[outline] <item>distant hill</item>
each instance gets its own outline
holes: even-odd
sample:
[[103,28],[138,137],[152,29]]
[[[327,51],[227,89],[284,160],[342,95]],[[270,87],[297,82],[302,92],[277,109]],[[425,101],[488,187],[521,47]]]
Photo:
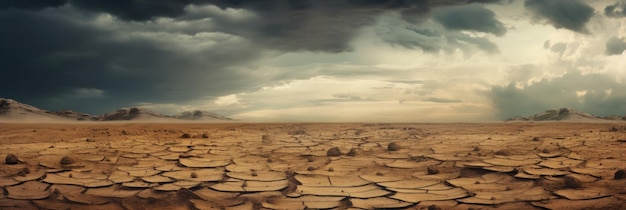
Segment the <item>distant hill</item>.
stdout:
[[99,120],[99,116],[95,115],[92,115],[84,113],[74,111],[70,110],[63,110],[55,112],[54,113],[55,115],[66,118],[74,120],[83,121],[95,121]]
[[233,119],[229,118],[223,116],[208,112],[204,111],[196,110],[194,111],[187,111],[175,116],[174,117],[178,119],[191,120],[211,120],[209,121],[218,120],[231,120]]
[[613,116],[605,117],[600,117],[587,113],[570,108],[562,108],[558,109],[548,110],[531,116],[518,116],[505,120],[508,121],[558,121],[581,122],[597,121],[616,120],[625,120],[626,117]]
[[67,120],[66,118],[60,117],[53,113],[46,110],[43,110],[33,106],[26,104],[20,103],[14,100],[10,99],[0,98],[0,120],[19,121],[52,121]]
[[27,104],[21,103],[11,99],[0,98],[0,121],[172,121],[177,122],[192,121],[200,122],[205,121],[209,122],[233,120],[232,119],[209,112],[203,111],[184,112],[178,115],[172,116],[165,115],[142,108],[123,108],[101,115],[94,115],[67,110],[53,112],[41,109]]
[[153,121],[170,120],[174,119],[174,118],[142,108],[122,108],[117,110],[110,112],[100,116],[99,119],[101,121],[114,121],[127,120],[148,121]]

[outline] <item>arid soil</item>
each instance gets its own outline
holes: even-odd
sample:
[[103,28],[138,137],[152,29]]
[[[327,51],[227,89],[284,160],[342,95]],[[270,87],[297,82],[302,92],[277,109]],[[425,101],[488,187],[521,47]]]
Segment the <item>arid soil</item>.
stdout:
[[220,124],[99,123],[43,124],[24,123],[20,124],[0,124],[0,191],[0,209],[306,209],[608,209],[626,209],[626,128],[626,124],[610,123],[514,123],[468,124],[243,124],[232,123]]

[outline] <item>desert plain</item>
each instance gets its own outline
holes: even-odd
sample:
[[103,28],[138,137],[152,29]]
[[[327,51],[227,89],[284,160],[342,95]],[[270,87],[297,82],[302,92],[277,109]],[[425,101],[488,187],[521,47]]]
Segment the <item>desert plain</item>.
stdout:
[[376,123],[149,123],[100,123],[0,123],[0,191],[0,209],[306,209],[626,209],[626,124],[617,122],[591,123],[535,122],[414,124]]

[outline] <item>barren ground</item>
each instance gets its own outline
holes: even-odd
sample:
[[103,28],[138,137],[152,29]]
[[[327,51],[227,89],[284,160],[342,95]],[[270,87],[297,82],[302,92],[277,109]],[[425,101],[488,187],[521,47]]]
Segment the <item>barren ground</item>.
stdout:
[[240,124],[187,124],[131,123],[41,124],[25,123],[21,124],[0,124],[0,190],[0,209],[274,209],[372,209],[376,208],[417,209],[626,209],[626,179],[616,179],[616,171],[626,168],[626,124],[582,123],[504,123],[482,124]]

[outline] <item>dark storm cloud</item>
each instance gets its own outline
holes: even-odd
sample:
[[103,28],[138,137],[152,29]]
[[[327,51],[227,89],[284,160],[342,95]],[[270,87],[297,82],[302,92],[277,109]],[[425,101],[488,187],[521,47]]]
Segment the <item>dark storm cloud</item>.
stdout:
[[604,11],[604,14],[609,17],[614,18],[619,18],[626,17],[626,2],[618,2],[614,4],[607,6]]
[[616,37],[612,37],[608,40],[607,41],[605,46],[606,48],[605,53],[608,55],[621,55],[626,48],[626,39],[622,38],[621,39]]
[[[0,0],[0,23],[3,27],[0,31],[0,66],[3,70],[3,80],[0,84],[0,97],[12,98],[47,109],[70,108],[85,112],[100,113],[122,106],[130,106],[141,102],[156,103],[183,103],[189,100],[215,97],[252,90],[295,78],[306,77],[308,73],[258,72],[252,64],[268,49],[285,52],[301,51],[343,52],[351,49],[350,43],[362,27],[373,24],[379,14],[389,11],[399,12],[404,17],[424,18],[435,7],[466,4],[470,2],[486,3],[496,1],[453,1],[399,0],[395,1],[371,0],[340,0],[336,1],[300,0],[271,1],[267,0],[156,0],[152,1],[136,0],[119,1],[103,0]],[[492,43],[470,37],[456,37],[451,42],[470,42],[488,49],[497,49]],[[251,13],[252,17],[242,18],[238,12]],[[193,7],[209,9],[192,14]],[[217,7],[219,11],[211,11],[212,4]],[[109,18],[105,13],[114,16]]]
[[447,31],[437,28],[437,26],[395,26],[393,22],[389,24],[380,24],[382,25],[386,25],[387,30],[378,33],[377,35],[384,41],[390,44],[410,49],[420,49],[428,53],[437,53],[441,52],[452,53],[458,49],[462,51],[467,55],[471,55],[474,49],[478,49],[490,53],[498,53],[499,51],[498,46],[486,38],[482,37],[475,37],[456,31]]
[[36,10],[45,8],[50,7],[57,7],[65,4],[67,0],[1,0],[0,3],[0,9],[6,9],[10,8],[17,9],[25,9]]
[[[0,24],[13,27],[0,33],[0,56],[0,65],[4,69],[3,74],[4,81],[0,85],[0,96],[13,98],[49,109],[81,107],[87,112],[97,113],[121,106],[128,106],[135,102],[160,102],[183,101],[198,97],[198,93],[208,90],[209,95],[217,96],[246,88],[258,87],[258,82],[250,73],[227,67],[247,62],[257,56],[258,51],[252,50],[244,43],[223,40],[213,48],[199,49],[194,52],[187,52],[183,49],[176,49],[176,45],[157,39],[137,37],[118,37],[118,32],[90,26],[82,22],[74,20],[74,16],[67,16],[49,13],[39,13],[19,11],[0,12]],[[72,97],[72,95],[80,96],[82,90],[89,90],[93,93],[101,92],[102,97]],[[174,36],[162,38],[168,40],[178,40],[182,38]]]
[[436,10],[433,15],[435,20],[442,24],[445,28],[453,30],[466,30],[482,32],[494,34],[500,36],[504,35],[506,32],[504,25],[495,18],[495,13],[479,5],[472,4],[468,5],[449,7]]
[[580,0],[526,0],[524,3],[525,8],[535,15],[535,19],[544,20],[557,28],[565,28],[576,32],[587,33],[586,24],[594,14],[594,9]]
[[493,86],[490,93],[490,96],[495,107],[499,112],[500,119],[506,119],[515,116],[523,116],[535,114],[545,110],[565,107],[569,107],[600,116],[604,116],[619,113],[626,113],[626,84],[618,81],[614,75],[606,74],[586,74],[584,75],[579,72],[569,72],[561,77],[550,79],[545,79],[522,88],[517,88],[515,81],[506,86]]

